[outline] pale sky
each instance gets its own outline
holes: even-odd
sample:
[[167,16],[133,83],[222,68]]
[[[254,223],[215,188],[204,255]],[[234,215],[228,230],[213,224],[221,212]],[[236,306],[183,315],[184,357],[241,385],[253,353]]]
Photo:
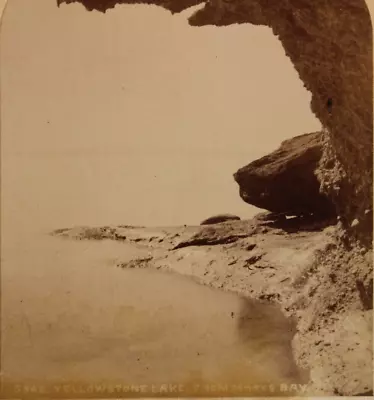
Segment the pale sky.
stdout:
[[188,27],[186,13],[174,16],[158,7],[122,5],[104,15],[96,12],[87,13],[80,4],[57,6],[53,0],[11,0],[2,23],[1,46],[2,148],[3,214],[19,223],[58,227],[73,224],[127,223],[152,225],[197,224],[204,218],[219,212],[235,213],[243,217],[251,216],[256,210],[242,201],[232,175],[237,169],[275,149],[284,139],[320,129],[320,123],[310,111],[310,94],[304,87],[280,43],[268,27],[237,25],[224,28],[208,27]]

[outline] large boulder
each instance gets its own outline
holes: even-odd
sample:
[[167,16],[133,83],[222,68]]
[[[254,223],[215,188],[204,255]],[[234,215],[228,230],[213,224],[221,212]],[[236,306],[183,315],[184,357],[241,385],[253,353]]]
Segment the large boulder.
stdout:
[[318,215],[329,216],[335,213],[335,208],[333,204],[325,195],[320,193],[320,184],[315,174],[322,155],[322,136],[320,132],[306,134],[284,141],[278,149],[238,170],[233,176],[239,185],[240,195],[244,201],[254,206],[274,212],[279,212],[292,215],[309,214],[313,213]]

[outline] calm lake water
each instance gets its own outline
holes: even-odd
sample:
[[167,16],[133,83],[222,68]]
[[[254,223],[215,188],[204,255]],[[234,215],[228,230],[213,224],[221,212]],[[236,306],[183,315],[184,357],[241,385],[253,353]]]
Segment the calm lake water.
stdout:
[[[111,382],[133,384],[145,384],[181,383],[185,384],[218,383],[236,384],[300,382],[301,377],[292,359],[291,346],[294,327],[276,307],[246,300],[236,295],[201,286],[184,277],[147,270],[124,270],[116,267],[116,262],[143,256],[144,252],[124,244],[110,241],[94,242],[77,242],[49,236],[49,229],[70,226],[75,215],[66,211],[76,202],[84,217],[76,220],[83,223],[90,219],[91,196],[87,196],[87,210],[82,202],[82,187],[69,193],[57,173],[48,185],[48,171],[41,161],[39,168],[27,169],[27,160],[13,159],[13,164],[8,160],[8,169],[3,169],[2,216],[1,288],[2,292],[2,363],[3,377],[8,382]],[[60,170],[75,168],[66,161],[60,164]],[[103,214],[92,219],[92,226],[103,221]]]

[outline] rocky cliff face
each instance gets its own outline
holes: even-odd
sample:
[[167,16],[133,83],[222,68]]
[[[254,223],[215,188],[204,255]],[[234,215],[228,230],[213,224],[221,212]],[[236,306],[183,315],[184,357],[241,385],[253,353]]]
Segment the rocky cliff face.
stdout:
[[369,13],[364,0],[337,0],[325,1],[291,0],[279,1],[271,0],[218,1],[207,3],[203,10],[196,13],[191,19],[192,25],[204,25],[208,24],[225,25],[237,22],[245,22],[270,26],[281,41],[287,54],[291,59],[306,88],[312,92],[311,108],[324,126],[325,144],[319,172],[321,189],[333,199],[339,212],[350,223],[354,217],[362,218],[366,209],[372,208],[372,130],[373,126],[372,103],[373,94],[372,65],[372,27]]
[[[292,61],[305,87],[312,92],[311,108],[323,125],[325,138],[324,149],[318,175],[322,191],[328,195],[334,202],[345,223],[349,224],[354,218],[363,219],[365,215],[365,210],[372,209],[372,170],[373,126],[372,103],[373,95],[372,58],[372,28],[370,15],[364,0],[316,0],[312,2],[308,0],[211,0],[190,18],[190,25],[200,26],[212,24],[217,25],[227,25],[237,23],[247,23],[269,26],[282,43],[287,55]],[[79,1],[89,10],[95,9],[103,12],[119,3],[142,3],[159,5],[174,13],[204,2],[199,0],[57,0],[58,4]]]

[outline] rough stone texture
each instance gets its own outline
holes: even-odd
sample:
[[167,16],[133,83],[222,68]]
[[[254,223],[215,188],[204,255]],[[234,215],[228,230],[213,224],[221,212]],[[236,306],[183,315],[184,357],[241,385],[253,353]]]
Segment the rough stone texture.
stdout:
[[230,214],[219,214],[214,216],[213,216],[206,219],[202,221],[200,225],[207,225],[220,223],[232,220],[240,220],[240,217]]
[[316,176],[315,172],[318,167],[322,154],[322,135],[319,131],[314,133],[306,134],[284,141],[278,149],[238,170],[234,177],[240,188],[240,195],[244,201],[257,207],[275,212],[296,215],[313,213],[317,215],[328,216],[335,214],[335,209],[333,204],[325,195],[320,193],[320,185]]
[[[236,23],[246,23],[269,26],[282,43],[286,53],[293,63],[306,88],[312,92],[311,108],[323,125],[326,138],[319,176],[322,190],[336,202],[338,208],[348,225],[355,217],[362,218],[365,210],[372,208],[373,118],[372,111],[373,88],[372,45],[372,28],[370,15],[364,0],[281,0],[211,0],[191,17],[189,21],[191,25],[199,26],[208,25],[228,25]],[[58,4],[79,1],[89,10],[97,9],[104,12],[118,3],[142,3],[159,5],[174,13],[203,2],[198,0],[57,0]]]

